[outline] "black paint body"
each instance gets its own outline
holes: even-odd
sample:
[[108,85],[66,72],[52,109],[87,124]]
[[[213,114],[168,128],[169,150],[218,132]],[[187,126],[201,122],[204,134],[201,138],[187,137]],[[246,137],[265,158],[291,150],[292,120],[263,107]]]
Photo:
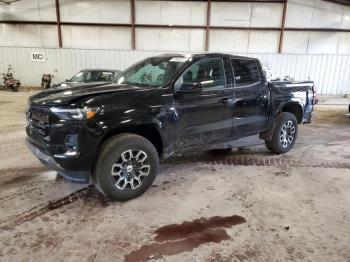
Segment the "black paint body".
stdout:
[[[222,54],[201,54],[193,55],[191,60],[185,63],[170,81],[160,88],[139,88],[134,86],[120,85],[114,83],[101,86],[90,86],[76,87],[56,92],[42,92],[31,97],[29,101],[27,135],[27,145],[40,160],[51,168],[56,169],[63,176],[77,182],[88,182],[98,154],[98,149],[105,140],[116,134],[125,132],[146,133],[155,144],[159,153],[164,159],[176,152],[192,150],[204,150],[212,148],[219,148],[228,142],[253,135],[261,134],[261,138],[266,139],[273,128],[273,120],[275,116],[286,108],[293,108],[299,112],[297,117],[299,123],[310,122],[313,105],[313,82],[276,82],[268,83],[262,73],[260,63],[257,59],[261,77],[258,83],[244,87],[235,87],[234,73],[230,61],[234,56]],[[209,58],[222,58],[224,63],[226,83],[224,88],[203,90],[199,93],[188,94],[176,92],[174,88],[175,83],[185,70],[198,61]],[[50,111],[50,107],[82,108],[86,106],[91,107],[98,107],[103,110],[90,120],[61,120]],[[65,156],[67,137],[73,135],[76,139],[79,154],[73,157]]]

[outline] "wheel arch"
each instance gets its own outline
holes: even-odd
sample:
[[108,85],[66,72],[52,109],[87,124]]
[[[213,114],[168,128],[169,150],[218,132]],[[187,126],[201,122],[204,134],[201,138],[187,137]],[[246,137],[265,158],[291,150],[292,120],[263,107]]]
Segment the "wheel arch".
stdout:
[[292,101],[287,103],[281,108],[281,112],[288,112],[292,114],[296,117],[298,124],[301,124],[303,121],[303,107],[300,103]]
[[139,135],[149,140],[155,147],[160,157],[163,153],[163,141],[160,133],[158,129],[154,123],[143,123],[141,124],[133,124],[125,126],[118,126],[112,129],[104,135],[103,139],[102,139],[100,144],[99,147],[107,140],[116,135],[124,133],[130,133]]

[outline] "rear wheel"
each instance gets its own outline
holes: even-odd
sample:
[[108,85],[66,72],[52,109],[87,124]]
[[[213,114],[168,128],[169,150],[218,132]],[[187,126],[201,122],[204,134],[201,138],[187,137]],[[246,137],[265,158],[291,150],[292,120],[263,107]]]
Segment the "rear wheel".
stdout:
[[157,174],[159,163],[159,159],[157,151],[151,142],[144,137],[134,134],[120,134],[108,140],[102,145],[99,156],[94,169],[93,178],[94,183],[97,189],[113,200],[125,201],[136,197],[144,193],[152,184]]
[[266,147],[271,151],[280,154],[288,152],[293,146],[297,138],[298,126],[297,120],[293,114],[287,112],[283,112],[277,116],[276,120],[276,125],[274,131],[271,141],[265,141]]

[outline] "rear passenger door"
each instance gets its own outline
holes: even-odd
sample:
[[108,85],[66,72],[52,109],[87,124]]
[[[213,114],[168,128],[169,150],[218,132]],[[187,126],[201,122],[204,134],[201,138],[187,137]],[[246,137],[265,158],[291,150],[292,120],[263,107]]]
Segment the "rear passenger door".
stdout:
[[266,84],[262,80],[262,76],[260,75],[259,64],[255,59],[243,58],[232,58],[231,63],[234,74],[234,97],[233,120],[233,136],[236,138],[242,137],[259,133],[267,124],[268,114],[268,89]]

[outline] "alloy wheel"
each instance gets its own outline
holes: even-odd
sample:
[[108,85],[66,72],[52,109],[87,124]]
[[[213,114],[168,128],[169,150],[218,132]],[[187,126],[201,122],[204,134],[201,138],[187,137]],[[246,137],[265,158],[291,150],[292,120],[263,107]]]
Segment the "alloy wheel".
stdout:
[[148,156],[144,151],[131,149],[123,152],[120,156],[116,163],[112,165],[111,175],[112,175],[115,181],[115,186],[120,190],[134,190],[141,186],[143,182],[150,172],[150,168]]
[[294,140],[296,131],[296,129],[295,125],[292,120],[291,122],[289,119],[282,127],[280,133],[280,141],[283,147],[285,148],[292,144]]

